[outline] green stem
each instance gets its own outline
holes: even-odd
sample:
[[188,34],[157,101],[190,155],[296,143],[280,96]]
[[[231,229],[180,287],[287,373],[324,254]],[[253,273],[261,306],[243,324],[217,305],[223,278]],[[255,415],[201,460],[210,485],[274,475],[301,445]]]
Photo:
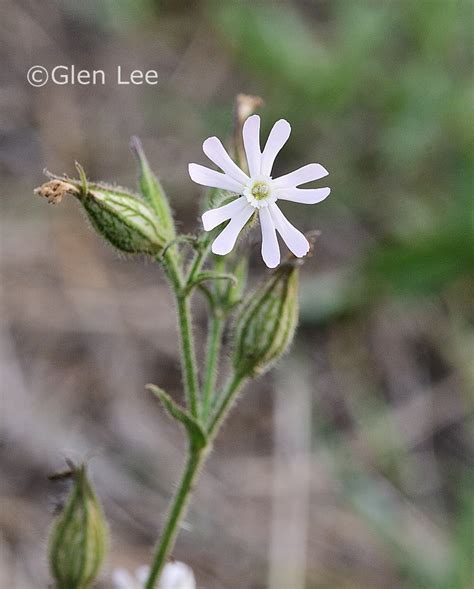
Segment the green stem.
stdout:
[[196,361],[192,331],[190,300],[188,296],[178,293],[176,296],[182,356],[183,374],[188,407],[192,415],[196,417],[198,414],[198,392],[199,388],[196,365]]
[[154,589],[169,555],[173,548],[175,543],[180,524],[185,514],[190,498],[195,480],[204,461],[207,453],[206,448],[196,451],[190,450],[185,468],[182,475],[178,488],[172,502],[165,526],[159,544],[157,545],[148,579],[144,589]]
[[230,380],[222,395],[222,399],[208,429],[209,441],[207,446],[199,450],[194,450],[190,447],[186,465],[176,492],[174,496],[163,532],[159,543],[156,548],[150,573],[144,589],[154,589],[170,553],[174,546],[180,525],[185,514],[197,477],[215,438],[231,406],[246,379],[239,375],[234,375]]
[[215,411],[211,419],[208,429],[208,434],[210,442],[212,443],[228,413],[229,410],[241,389],[245,381],[245,377],[239,374],[235,373],[229,381],[218,401],[217,409]]
[[197,416],[198,410],[198,392],[199,388],[193,337],[189,294],[185,292],[185,287],[181,270],[175,256],[171,252],[167,252],[165,256],[165,270],[171,284],[176,299],[180,339],[182,368],[186,399],[186,403],[193,416]]
[[[186,465],[177,490],[172,501],[160,542],[156,547],[149,576],[144,589],[154,589],[170,553],[174,546],[181,522],[185,514],[197,477],[219,428],[244,381],[243,377],[234,375],[224,391],[208,430],[209,442],[206,447],[197,450],[190,445]],[[183,374],[188,407],[194,417],[198,417],[198,383],[196,363],[192,332],[190,305],[191,293],[187,291],[186,286],[200,270],[208,252],[208,248],[196,255],[186,279],[184,279],[179,263],[173,255],[165,253],[166,271],[176,297],[181,343]],[[209,413],[216,376],[216,366],[219,356],[224,320],[213,313],[213,317],[209,337],[209,343],[205,381],[205,399],[203,405]]]
[[209,414],[211,406],[213,392],[215,387],[217,376],[217,367],[219,359],[223,333],[225,325],[225,321],[221,314],[211,310],[211,316],[209,322],[209,328],[207,348],[206,366],[203,385],[202,408],[202,419],[205,422]]
[[199,249],[194,258],[191,264],[188,274],[187,283],[189,284],[193,281],[196,276],[200,271],[208,256],[210,251],[210,242]]

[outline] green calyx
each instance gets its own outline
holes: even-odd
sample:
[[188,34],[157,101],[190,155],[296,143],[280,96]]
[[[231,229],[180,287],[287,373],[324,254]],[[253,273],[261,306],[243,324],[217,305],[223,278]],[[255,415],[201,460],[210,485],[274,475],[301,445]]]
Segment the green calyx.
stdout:
[[80,199],[94,227],[102,236],[119,250],[129,253],[141,253],[153,255],[159,254],[167,242],[167,238],[150,208],[137,197],[129,193],[100,184],[90,185],[86,195],[82,195]]
[[287,351],[293,339],[298,317],[298,267],[288,264],[281,267],[250,296],[244,303],[235,323],[235,344],[233,356],[233,363],[236,373],[247,376],[251,376],[263,373]]
[[99,502],[87,477],[85,465],[83,465],[72,471],[73,487],[64,508],[53,524],[50,535],[49,544],[49,557],[50,569],[55,582],[55,589],[89,589],[96,578],[98,574],[107,549],[108,539],[107,526]]
[[51,180],[34,191],[39,195],[47,198],[50,203],[59,203],[65,195],[73,195],[78,199],[84,208],[95,230],[114,246],[121,251],[133,254],[141,253],[157,256],[174,234],[173,230],[162,224],[153,209],[145,200],[125,189],[103,183],[88,183],[82,166],[75,164],[81,178],[77,180],[51,176]]

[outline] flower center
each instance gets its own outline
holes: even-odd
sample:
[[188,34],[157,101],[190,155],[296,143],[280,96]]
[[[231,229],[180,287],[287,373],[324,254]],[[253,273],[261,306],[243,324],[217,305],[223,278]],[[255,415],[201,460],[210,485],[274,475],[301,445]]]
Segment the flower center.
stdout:
[[262,181],[258,181],[253,184],[253,186],[251,190],[252,195],[255,199],[260,200],[264,199],[268,196],[270,191],[269,187],[267,183]]
[[277,200],[275,195],[272,190],[272,178],[264,175],[251,178],[243,193],[250,205],[258,209],[269,206],[269,205]]

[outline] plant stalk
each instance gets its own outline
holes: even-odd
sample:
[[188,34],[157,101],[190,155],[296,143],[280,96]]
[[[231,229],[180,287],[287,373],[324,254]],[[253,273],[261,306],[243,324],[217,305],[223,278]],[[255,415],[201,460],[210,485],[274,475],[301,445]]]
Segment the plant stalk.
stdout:
[[223,333],[225,325],[225,321],[220,314],[211,311],[211,316],[209,320],[209,325],[207,349],[206,364],[203,386],[202,399],[202,409],[201,413],[203,422],[207,422],[206,421],[210,411],[213,398],[212,398],[215,387],[217,376],[217,372]]
[[221,396],[217,400],[217,407],[211,419],[208,429],[208,436],[211,443],[213,442],[231,407],[242,387],[245,381],[245,377],[235,372],[229,381]]
[[150,573],[144,589],[154,589],[169,556],[174,546],[180,525],[185,515],[196,480],[220,428],[245,380],[241,375],[234,375],[229,382],[223,393],[221,402],[213,418],[208,431],[208,446],[199,450],[194,450],[189,447],[186,465],[180,483],[173,499],[162,536],[155,552]]
[[192,327],[190,303],[190,293],[187,293],[180,268],[172,252],[168,251],[165,257],[166,262],[165,266],[165,270],[170,282],[176,299],[180,338],[182,370],[185,390],[186,404],[193,416],[197,416],[198,410],[198,392],[199,388],[197,372],[197,368],[192,331]]
[[168,557],[174,546],[179,528],[186,511],[191,495],[193,489],[193,485],[198,475],[207,453],[207,447],[197,451],[190,449],[185,467],[177,490],[172,502],[161,538],[154,555],[149,576],[145,585],[145,589],[155,589],[158,580],[167,561]]
[[182,355],[183,375],[185,387],[187,405],[192,415],[196,417],[198,414],[198,393],[199,387],[196,366],[196,361],[192,331],[190,300],[189,296],[178,293],[176,297]]
[[[186,287],[188,281],[194,277],[201,267],[207,252],[202,252],[196,256],[188,275],[188,280],[184,279],[178,262],[172,253],[167,253],[165,268],[176,298],[181,346],[182,365],[187,405],[193,416],[197,418],[199,412],[210,415],[216,379],[216,372],[225,320],[213,311],[210,327],[203,401],[199,402],[199,388],[192,330],[190,302],[191,294]],[[176,492],[173,498],[161,538],[156,547],[149,576],[144,589],[154,589],[175,543],[179,528],[186,511],[197,477],[221,425],[227,414],[244,381],[241,375],[233,375],[218,402],[216,410],[207,431],[208,443],[206,447],[197,449],[190,444],[185,468]]]

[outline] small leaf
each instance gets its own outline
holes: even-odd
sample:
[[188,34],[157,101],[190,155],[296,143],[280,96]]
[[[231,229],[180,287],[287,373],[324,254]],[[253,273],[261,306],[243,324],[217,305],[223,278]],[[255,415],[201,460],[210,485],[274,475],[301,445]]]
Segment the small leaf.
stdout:
[[202,427],[195,418],[190,415],[186,410],[178,405],[164,390],[157,386],[152,384],[149,384],[145,387],[152,392],[156,396],[157,396],[170,416],[183,424],[187,431],[191,445],[195,450],[199,450],[203,448],[207,445],[207,436]]

